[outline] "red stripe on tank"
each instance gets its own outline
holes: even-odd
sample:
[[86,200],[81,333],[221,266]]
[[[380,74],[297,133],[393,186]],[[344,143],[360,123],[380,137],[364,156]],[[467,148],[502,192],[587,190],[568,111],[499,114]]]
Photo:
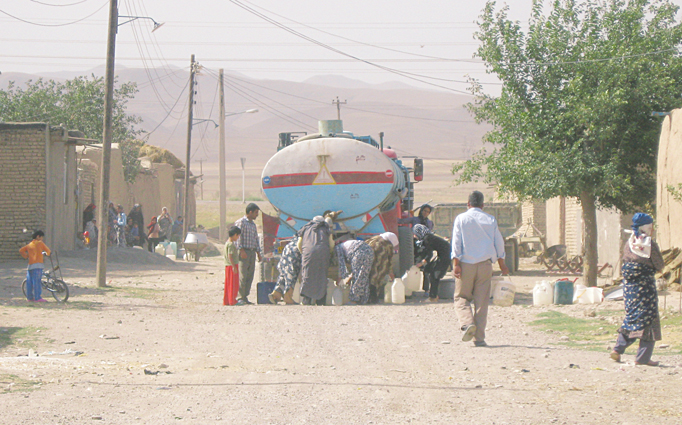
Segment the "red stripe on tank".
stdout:
[[[393,177],[387,177],[384,172],[331,172],[332,176],[337,184],[351,184],[386,183],[393,183]],[[319,173],[302,173],[298,174],[289,174],[269,176],[270,180],[269,184],[263,184],[263,189],[270,189],[284,187],[301,186],[312,185]]]

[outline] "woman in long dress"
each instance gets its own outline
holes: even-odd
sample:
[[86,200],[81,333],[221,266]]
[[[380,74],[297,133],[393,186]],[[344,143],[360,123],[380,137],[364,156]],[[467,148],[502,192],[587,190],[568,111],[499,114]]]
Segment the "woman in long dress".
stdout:
[[[372,249],[366,242],[358,240],[349,240],[337,245],[335,249],[338,260],[339,282],[352,274],[352,281],[349,298],[351,302],[358,304],[367,304],[369,300],[369,286],[370,274],[374,257],[374,253]],[[347,261],[350,265],[352,270],[348,270],[346,265]]]
[[384,284],[384,280],[387,275],[393,280],[395,277],[392,270],[392,260],[395,249],[399,243],[397,236],[391,232],[386,232],[368,239],[366,242],[372,249],[374,254],[374,259],[370,273],[370,289],[369,303],[376,303],[382,292],[381,290]]
[[655,342],[661,340],[661,329],[658,308],[658,297],[655,280],[655,272],[663,270],[664,262],[659,247],[651,238],[653,230],[653,218],[647,214],[638,213],[633,216],[632,233],[623,250],[622,264],[623,288],[626,315],[622,325],[618,331],[618,336],[616,344],[611,354],[611,358],[617,362],[621,362],[621,356],[629,346],[639,339],[639,347],[634,363],[638,365],[658,366],[659,362],[651,360]]
[[326,295],[327,285],[327,272],[329,267],[331,255],[331,248],[333,244],[331,237],[331,230],[329,225],[322,216],[317,216],[299,230],[298,234],[300,238],[298,244],[301,254],[301,270],[300,274],[301,284],[301,298],[303,304],[311,304],[323,302]]
[[277,265],[279,276],[275,288],[269,295],[269,299],[271,303],[276,304],[279,300],[283,299],[286,304],[296,304],[292,297],[295,284],[299,277],[302,261],[302,257],[298,247],[299,236],[295,235],[293,239],[284,247],[281,257]]
[[[413,228],[413,233],[417,241],[417,250],[415,253],[416,261],[424,266],[423,270],[424,282],[424,288],[429,288],[429,301],[434,302],[439,301],[438,292],[440,280],[445,276],[450,265],[451,247],[450,243],[444,239],[434,234],[425,226],[417,223]],[[437,254],[436,258],[432,258],[432,254],[435,250]]]

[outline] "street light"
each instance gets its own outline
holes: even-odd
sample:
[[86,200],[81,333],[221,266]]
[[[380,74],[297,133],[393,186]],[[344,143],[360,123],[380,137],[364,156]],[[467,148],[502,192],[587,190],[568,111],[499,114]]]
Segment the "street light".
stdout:
[[219,167],[220,191],[219,200],[220,204],[219,211],[220,211],[219,216],[220,221],[219,230],[219,236],[221,243],[227,239],[226,216],[226,172],[225,157],[226,153],[225,140],[225,132],[224,119],[225,117],[249,113],[256,113],[260,111],[255,108],[237,112],[231,112],[225,113],[224,108],[223,69],[220,69],[220,121],[221,125],[219,151]]
[[114,74],[115,62],[115,51],[116,35],[118,26],[139,19],[151,19],[154,23],[154,31],[164,24],[158,23],[149,17],[122,16],[130,20],[118,24],[118,0],[110,0],[105,81],[105,90],[102,147],[102,155],[100,181],[99,212],[98,216],[99,234],[97,258],[96,283],[98,287],[106,287],[106,262],[108,235],[108,212],[111,146],[113,133],[112,129],[113,113]]
[[117,16],[120,18],[128,18],[130,19],[126,21],[121,23],[118,23],[117,26],[120,26],[133,21],[140,19],[148,19],[152,21],[154,25],[154,26],[151,32],[155,31],[165,24],[165,21],[164,23],[160,23],[156,22],[153,18],[149,17],[128,16],[122,15]]

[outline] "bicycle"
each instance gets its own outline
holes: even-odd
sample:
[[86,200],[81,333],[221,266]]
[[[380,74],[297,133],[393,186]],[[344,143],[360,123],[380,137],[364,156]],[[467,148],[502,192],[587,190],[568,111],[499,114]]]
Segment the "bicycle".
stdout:
[[[63,280],[58,258],[56,251],[52,254],[56,257],[57,264],[56,268],[52,256],[53,255],[47,256],[50,260],[51,264],[51,270],[44,271],[41,280],[41,285],[43,289],[51,292],[57,302],[66,302],[69,297],[69,290],[67,285]],[[27,280],[24,279],[21,286],[25,298],[27,294],[26,289]],[[57,277],[57,271],[59,271],[59,277]],[[42,252],[45,256],[46,253]]]

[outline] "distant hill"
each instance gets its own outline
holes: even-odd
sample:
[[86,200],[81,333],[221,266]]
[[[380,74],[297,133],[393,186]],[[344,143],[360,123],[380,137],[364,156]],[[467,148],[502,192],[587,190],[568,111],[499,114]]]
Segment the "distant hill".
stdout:
[[[399,155],[417,155],[428,158],[466,159],[481,146],[481,138],[490,127],[476,124],[464,106],[473,99],[469,96],[418,88],[399,82],[371,84],[337,75],[315,76],[303,82],[251,79],[241,74],[225,72],[226,111],[236,111],[257,108],[261,111],[255,114],[243,114],[226,118],[226,133],[229,161],[234,162],[240,157],[247,157],[251,163],[264,163],[276,150],[278,133],[294,131],[317,132],[317,119],[336,119],[337,111],[331,100],[337,97],[348,102],[340,107],[345,129],[359,135],[371,135],[378,140],[380,131],[385,133],[385,143],[398,151]],[[140,69],[117,67],[118,82],[136,81],[140,92],[128,106],[129,113],[141,116],[144,121],[141,127],[148,132],[158,127],[149,137],[149,143],[168,149],[184,161],[185,157],[187,124],[187,85],[189,74],[187,69],[175,68]],[[218,120],[217,71],[203,69],[197,79],[194,118],[209,119]],[[218,133],[211,122],[194,125],[193,131],[193,160],[216,161],[218,156]],[[39,75],[5,72],[0,75],[0,87],[4,88],[10,80],[21,85],[30,79],[37,80]],[[104,67],[98,67],[87,72],[57,72],[44,74],[42,78],[62,80],[81,75],[102,75]]]

